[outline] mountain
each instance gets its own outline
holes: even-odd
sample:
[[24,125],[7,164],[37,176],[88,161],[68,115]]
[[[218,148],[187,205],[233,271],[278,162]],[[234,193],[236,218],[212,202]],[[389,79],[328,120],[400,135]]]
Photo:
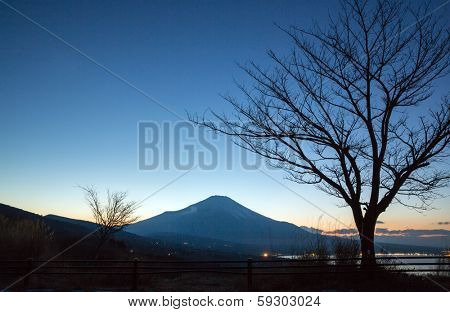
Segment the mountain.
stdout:
[[[166,242],[170,242],[182,246],[190,246],[202,249],[211,249],[225,251],[231,251],[239,254],[244,253],[260,254],[267,251],[272,253],[293,254],[316,246],[318,238],[326,246],[331,247],[335,239],[348,239],[339,235],[340,233],[329,233],[316,229],[302,226],[300,227],[290,223],[277,221],[264,216],[253,211],[225,196],[213,196],[178,211],[165,212],[157,216],[138,222],[127,227],[126,231],[142,236]],[[392,252],[416,252],[439,253],[443,246],[427,244],[420,246],[419,241],[409,240],[388,240],[384,237],[376,237],[378,251],[381,247]]]
[[165,212],[159,215],[136,223],[128,227],[126,231],[139,235],[149,237],[162,234],[182,235],[219,240],[236,244],[257,246],[261,252],[266,251],[287,253],[298,250],[304,241],[311,241],[315,235],[293,224],[274,220],[257,213],[247,208],[227,197],[221,196],[213,196],[179,211]]
[[[40,257],[36,253],[31,254],[30,243],[34,237],[27,227],[33,227],[39,221],[47,226],[51,235],[51,241],[44,244],[35,237],[40,247],[39,250],[47,250],[49,255],[53,255],[73,244],[71,248],[61,256],[67,259],[91,259],[95,253],[98,242],[95,235],[90,235],[97,227],[96,223],[54,215],[41,216],[24,210],[0,203],[0,259],[14,259],[34,257]],[[190,243],[186,243],[186,236],[180,237],[172,235],[161,235],[151,238],[139,236],[125,231],[114,234],[113,239],[109,241],[103,249],[102,256],[111,259],[120,259],[132,257],[138,257],[157,260],[192,259],[237,259],[241,258],[246,259],[250,256],[248,249],[241,246],[231,245],[230,243],[193,237],[188,237]],[[6,231],[19,229],[19,233],[13,236],[14,240],[10,240],[8,235],[2,236]],[[9,246],[3,243],[6,236]],[[89,234],[86,238],[82,238]],[[25,244],[25,248],[21,247]]]
[[[122,243],[122,253],[132,251],[137,253],[160,257],[168,257],[196,258],[200,257],[219,258],[245,258],[249,256],[260,255],[264,252],[288,254],[296,254],[307,248],[315,247],[318,239],[330,248],[337,236],[344,240],[356,234],[353,230],[343,229],[328,232],[306,227],[299,227],[293,224],[274,220],[257,213],[224,196],[214,196],[178,211],[166,212],[152,218],[132,224],[123,231],[114,235],[114,240]],[[415,252],[438,253],[443,249],[442,245],[434,245],[444,240],[446,249],[449,231],[441,230],[421,230],[391,231],[379,228],[376,239],[377,245],[391,252]],[[91,232],[97,227],[96,223],[52,215],[42,216],[0,203],[0,218],[4,216],[12,220],[20,220],[43,221],[53,232],[57,243],[54,247],[63,248]],[[96,246],[95,236],[93,236],[83,242],[86,247],[66,256],[90,255],[90,250]],[[116,250],[117,245],[112,244],[109,249],[111,254]]]

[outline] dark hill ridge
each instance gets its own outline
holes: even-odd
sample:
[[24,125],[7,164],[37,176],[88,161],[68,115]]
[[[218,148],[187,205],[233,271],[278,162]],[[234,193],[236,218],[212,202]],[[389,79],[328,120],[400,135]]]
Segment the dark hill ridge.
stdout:
[[61,222],[68,223],[79,226],[83,227],[92,231],[96,229],[97,228],[97,224],[93,222],[75,219],[60,216],[51,214],[45,216],[45,219],[57,222]]
[[17,219],[38,220],[42,218],[42,216],[24,210],[0,203],[0,215],[2,215],[9,218]]
[[180,235],[190,235],[248,245],[258,245],[262,250],[283,251],[292,251],[298,248],[302,241],[310,241],[314,235],[290,223],[277,221],[264,216],[253,211],[225,196],[212,196],[200,202],[178,211],[166,212],[154,217],[136,223],[128,227],[126,231],[143,236],[152,236],[159,233],[168,233]]

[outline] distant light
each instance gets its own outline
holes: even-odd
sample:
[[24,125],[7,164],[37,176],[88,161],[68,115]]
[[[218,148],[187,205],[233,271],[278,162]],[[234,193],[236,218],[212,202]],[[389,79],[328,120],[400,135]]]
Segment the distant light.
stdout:
[[263,255],[263,257],[267,257],[270,255],[266,252],[264,252]]

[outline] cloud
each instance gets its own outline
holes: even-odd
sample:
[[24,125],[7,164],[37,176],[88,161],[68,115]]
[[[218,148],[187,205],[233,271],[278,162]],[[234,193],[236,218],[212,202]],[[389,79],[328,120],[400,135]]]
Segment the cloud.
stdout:
[[[441,229],[421,230],[412,229],[400,230],[391,230],[387,228],[376,228],[376,235],[380,237],[405,237],[414,238],[412,237],[420,238],[443,237],[450,237],[450,231],[445,230]],[[322,233],[326,235],[349,236],[354,236],[358,234],[357,229],[338,229],[330,231],[323,231]]]
[[377,235],[390,236],[407,236],[407,233],[404,233],[409,230],[404,231],[400,230],[390,230],[386,228],[378,228],[376,229],[376,233]]
[[315,227],[300,226],[300,228],[310,233],[316,234],[317,233],[322,233],[323,231],[324,230],[313,228]]
[[450,225],[450,221],[445,221],[443,222],[438,222],[438,225]]
[[450,232],[450,231],[436,229],[434,230],[418,230],[414,229],[400,230],[391,230],[384,228],[380,228],[376,229],[376,235],[393,236],[398,236],[419,237],[444,237],[449,236]]
[[329,235],[354,235],[358,233],[356,229],[335,229],[337,230],[323,232],[326,234]]
[[439,237],[448,237],[448,235],[442,234],[425,234],[417,236],[423,238]]

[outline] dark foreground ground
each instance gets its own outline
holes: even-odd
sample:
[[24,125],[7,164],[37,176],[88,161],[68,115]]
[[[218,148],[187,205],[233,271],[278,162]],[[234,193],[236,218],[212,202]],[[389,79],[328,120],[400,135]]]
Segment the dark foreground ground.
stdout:
[[[285,275],[257,275],[253,277],[252,286],[252,291],[445,291],[450,289],[450,277],[446,276],[424,275],[419,276],[402,273],[376,272],[377,273],[341,274]],[[137,291],[248,291],[247,275],[235,275],[219,273],[170,273],[172,274],[138,276],[137,285]],[[57,275],[47,276],[38,275],[30,277],[27,290],[23,281],[11,288],[12,291],[127,291],[133,288],[133,277],[127,275],[113,276],[98,275],[94,276],[84,275],[73,275],[69,276]],[[14,281],[13,277],[0,276],[0,285],[2,289]]]

